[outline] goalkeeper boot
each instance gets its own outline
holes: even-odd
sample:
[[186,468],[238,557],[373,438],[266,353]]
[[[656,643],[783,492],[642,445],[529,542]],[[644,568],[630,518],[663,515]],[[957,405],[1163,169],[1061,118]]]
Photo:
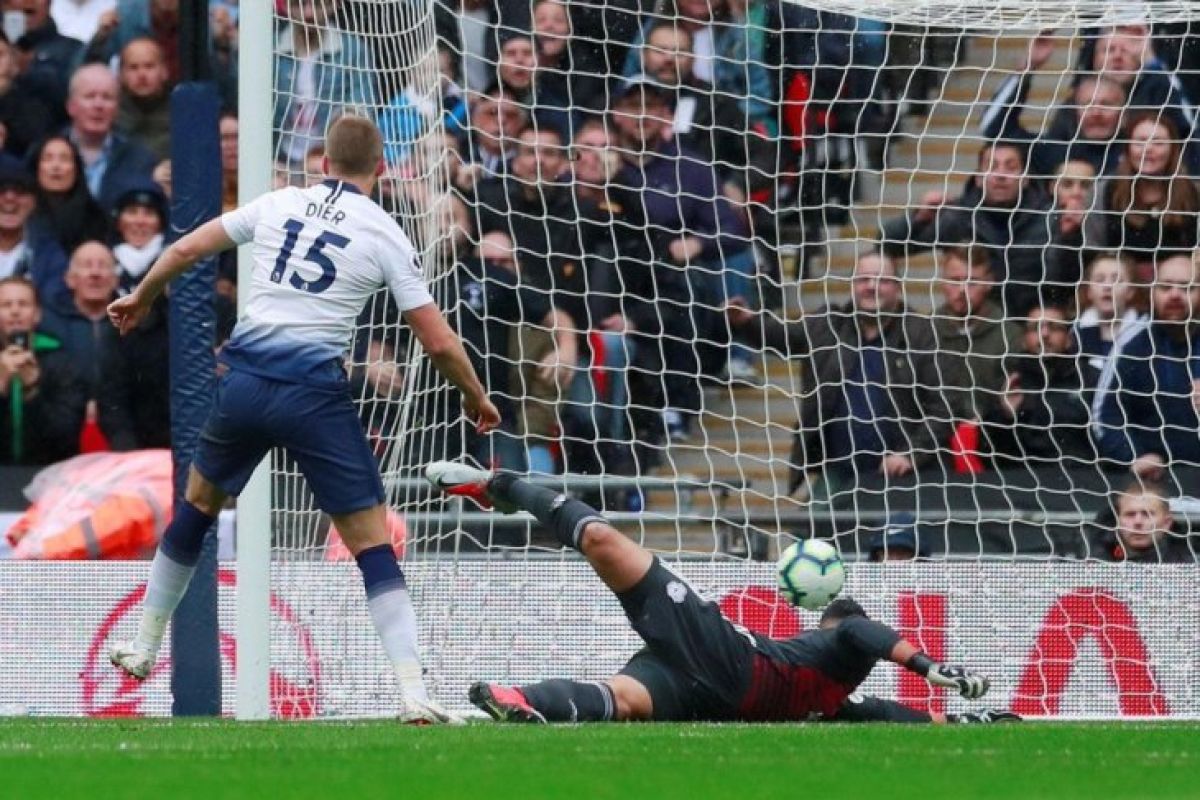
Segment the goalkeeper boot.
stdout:
[[130,676],[140,681],[145,680],[154,668],[156,661],[156,654],[137,648],[135,642],[125,642],[114,645],[109,652],[110,662]]
[[495,499],[488,492],[488,486],[495,473],[457,462],[445,461],[434,461],[427,466],[425,472],[426,478],[433,486],[450,495],[470,498],[481,507],[485,509],[494,509],[502,513],[508,514],[517,511],[515,506]]
[[954,714],[946,714],[948,723],[967,724],[985,724],[1019,722],[1023,719],[1020,715],[1010,711],[995,709],[984,709],[979,711]]
[[547,721],[543,715],[529,704],[525,697],[518,689],[482,682],[476,682],[469,689],[468,696],[471,702],[498,722],[519,722],[545,724]]
[[404,695],[401,700],[398,718],[402,724],[413,725],[465,725],[466,721],[463,716],[445,709],[432,700],[418,700]]

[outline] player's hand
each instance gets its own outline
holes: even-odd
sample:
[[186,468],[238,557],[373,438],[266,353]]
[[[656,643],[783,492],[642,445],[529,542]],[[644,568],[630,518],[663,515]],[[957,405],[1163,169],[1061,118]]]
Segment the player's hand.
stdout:
[[150,306],[142,301],[139,293],[135,291],[112,302],[108,307],[107,312],[110,320],[123,336],[135,328],[147,315]]
[[987,693],[990,683],[986,677],[971,672],[961,667],[939,664],[935,664],[929,671],[926,677],[929,682],[935,685],[954,689],[965,699],[977,699]]
[[478,399],[464,398],[463,409],[466,416],[474,425],[477,433],[484,434],[498,427],[501,421],[501,416],[495,405],[485,396],[481,395]]

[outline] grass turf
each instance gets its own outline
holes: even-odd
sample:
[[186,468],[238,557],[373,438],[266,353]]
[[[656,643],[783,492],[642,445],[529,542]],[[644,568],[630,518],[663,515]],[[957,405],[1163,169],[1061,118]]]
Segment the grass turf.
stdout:
[[14,718],[0,721],[0,797],[126,797],[274,799],[296,797],[358,798],[535,797],[702,800],[713,797],[782,798],[1035,798],[1200,797],[1200,724],[1028,724],[984,727],[800,725],[608,725],[543,727],[476,724],[464,728],[412,729],[384,722],[240,724],[228,721],[96,721]]

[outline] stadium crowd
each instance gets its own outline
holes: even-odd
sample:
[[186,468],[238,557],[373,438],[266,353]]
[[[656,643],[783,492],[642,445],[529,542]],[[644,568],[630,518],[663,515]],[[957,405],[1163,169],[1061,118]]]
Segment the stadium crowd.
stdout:
[[[372,114],[386,135],[389,176],[382,199],[398,208],[442,208],[449,234],[443,263],[426,265],[506,420],[503,432],[464,443],[481,462],[519,469],[633,474],[651,469],[671,443],[694,437],[707,383],[753,381],[762,350],[803,363],[792,486],[852,487],[865,473],[897,477],[928,467],[964,472],[1042,464],[1103,464],[1145,480],[1163,479],[1178,465],[1200,465],[1200,136],[1195,105],[1197,42],[1135,25],[1090,31],[1045,127],[1025,127],[1031,79],[1068,40],[1043,34],[978,116],[978,168],[955,197],[931,192],[860,244],[848,301],[786,319],[777,312],[783,248],[834,239],[854,198],[854,169],[881,166],[903,117],[925,115],[968,39],[875,25],[772,0],[675,0],[652,12],[639,2],[441,0],[437,5],[439,93],[431,98],[404,84],[394,47],[351,32],[370,16],[354,0],[276,0],[277,184],[301,184],[319,177],[325,126],[346,110]],[[108,301],[135,285],[164,246],[171,197],[169,92],[179,79],[176,0],[0,0],[0,339],[0,463],[47,464],[83,451],[169,446],[166,303],[130,337],[118,338],[104,316]],[[237,204],[237,1],[211,0],[211,61],[227,111],[220,122],[225,207]],[[383,441],[397,423],[405,380],[396,341],[360,341],[353,378],[366,401],[365,422]],[[904,280],[908,260],[935,251],[939,302],[934,309],[913,308]],[[444,124],[446,191],[435,197],[421,179],[423,136],[439,118]],[[224,261],[215,292],[219,342],[232,326],[237,277],[232,261]]]

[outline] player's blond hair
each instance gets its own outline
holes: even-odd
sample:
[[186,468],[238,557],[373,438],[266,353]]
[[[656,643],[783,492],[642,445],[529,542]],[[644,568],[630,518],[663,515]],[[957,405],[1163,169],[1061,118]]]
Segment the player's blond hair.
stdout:
[[381,133],[373,122],[365,117],[354,115],[344,115],[337,118],[330,126],[326,135],[325,154],[328,159],[331,172],[347,177],[372,176],[383,157],[383,142]]

